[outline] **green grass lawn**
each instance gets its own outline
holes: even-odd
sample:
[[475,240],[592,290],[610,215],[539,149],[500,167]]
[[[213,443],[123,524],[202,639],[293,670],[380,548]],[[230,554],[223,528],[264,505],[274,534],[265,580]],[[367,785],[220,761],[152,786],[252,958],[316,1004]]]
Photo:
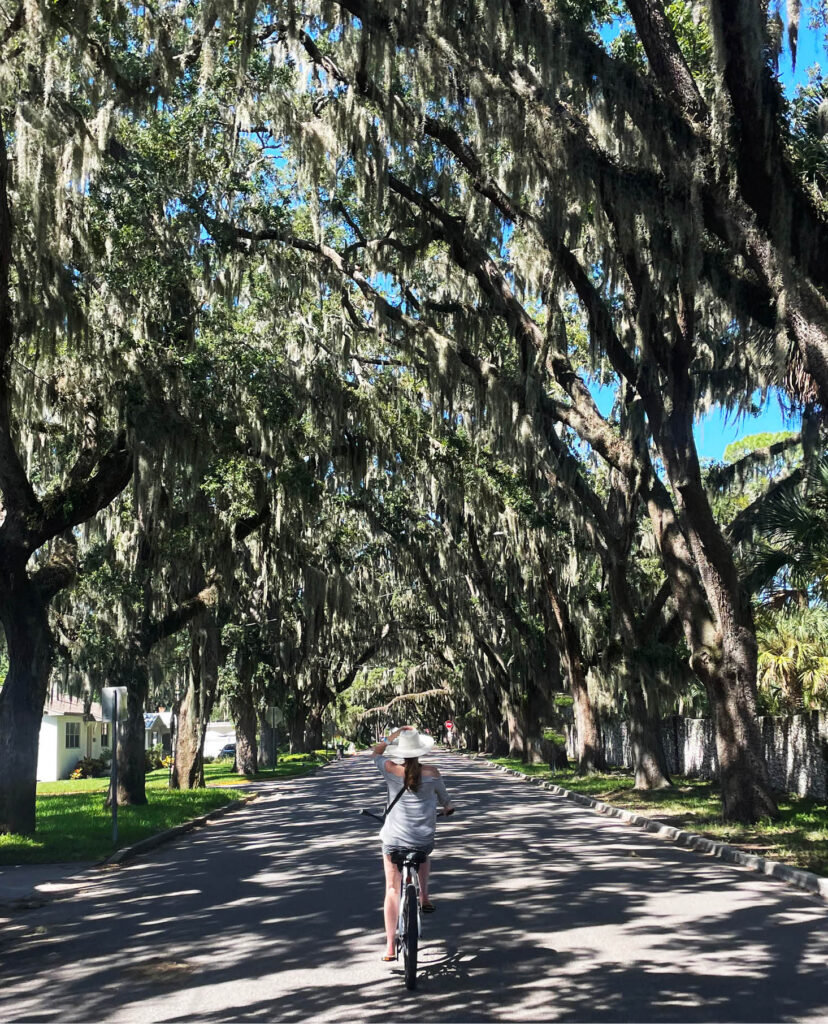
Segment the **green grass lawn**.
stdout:
[[[111,840],[111,812],[103,806],[108,786],[107,778],[38,783],[37,830],[34,838],[0,834],[0,865],[102,860],[114,851]],[[266,770],[253,777],[233,774],[233,761],[220,761],[205,765],[205,780],[208,788],[189,791],[175,791],[168,788],[169,771],[161,769],[147,774],[148,805],[140,807],[120,807],[118,813],[119,847],[129,845],[143,838],[186,821],[238,799],[240,791],[230,787],[253,779],[264,780],[293,778],[313,770],[324,759],[323,755],[280,755],[277,771]]]
[[620,770],[580,777],[573,770],[552,772],[547,766],[525,765],[517,759],[495,759],[497,763],[532,776],[540,776],[562,787],[711,838],[731,844],[754,854],[828,876],[828,806],[811,799],[792,796],[777,796],[780,813],[777,819],[765,819],[752,826],[723,822],[721,814],[721,801],[717,786],[708,781],[682,776],[673,776],[674,789],[652,792],[634,791],[634,781],[630,773]]
[[254,775],[240,775],[233,772],[233,760],[218,761],[205,765],[205,781],[208,786],[233,786],[245,781],[265,781],[274,779],[286,779],[305,774],[317,766],[331,759],[332,755],[319,751],[312,754],[279,754],[276,770],[266,768]]

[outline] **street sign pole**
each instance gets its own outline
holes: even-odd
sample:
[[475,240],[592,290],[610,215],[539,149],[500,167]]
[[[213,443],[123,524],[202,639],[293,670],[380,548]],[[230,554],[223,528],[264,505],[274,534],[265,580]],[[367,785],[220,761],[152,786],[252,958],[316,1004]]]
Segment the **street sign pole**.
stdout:
[[118,693],[116,688],[114,699],[113,743],[112,752],[111,777],[111,795],[113,847],[117,846],[118,836],[118,742],[119,724]]
[[278,752],[277,743],[277,727],[284,717],[281,709],[275,706],[268,706],[265,710],[265,719],[271,730],[272,756],[272,766],[275,777],[277,767]]
[[110,796],[112,815],[112,825],[113,845],[117,845],[118,837],[118,765],[119,725],[120,719],[126,717],[127,705],[127,687],[103,687],[101,693],[102,717],[112,724],[113,733],[111,771],[110,778]]

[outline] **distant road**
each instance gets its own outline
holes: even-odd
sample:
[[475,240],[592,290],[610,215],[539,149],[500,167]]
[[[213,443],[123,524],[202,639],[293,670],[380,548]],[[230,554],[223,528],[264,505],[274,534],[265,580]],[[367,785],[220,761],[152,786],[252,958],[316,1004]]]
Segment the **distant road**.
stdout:
[[366,755],[335,763],[320,773],[264,790],[259,801],[124,868],[101,874],[73,898],[20,914],[0,939],[0,1020],[165,1022],[272,1021],[650,1021],[796,1021],[828,1019],[828,908],[819,900],[779,883],[665,843],[456,755],[438,754],[434,759],[445,775],[458,815],[439,826],[432,890],[437,912],[425,920],[419,988],[407,994],[398,969],[381,964],[383,882],[375,825],[354,813],[359,806],[382,807],[382,782]]

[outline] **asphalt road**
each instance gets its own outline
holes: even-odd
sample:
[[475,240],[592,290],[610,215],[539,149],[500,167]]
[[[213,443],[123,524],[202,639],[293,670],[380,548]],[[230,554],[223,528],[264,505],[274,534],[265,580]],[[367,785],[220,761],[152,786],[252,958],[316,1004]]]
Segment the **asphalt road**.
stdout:
[[729,1021],[828,1020],[828,906],[779,882],[685,851],[463,758],[442,754],[434,758],[446,777],[458,815],[439,827],[432,891],[438,910],[425,921],[418,990],[406,992],[399,967],[381,964],[383,882],[375,824],[353,812],[363,804],[382,807],[382,783],[369,757],[361,756],[264,792],[257,802],[127,866],[92,876],[89,885],[75,896],[19,915],[0,935],[0,1020],[5,1021],[494,1021],[590,1020]]

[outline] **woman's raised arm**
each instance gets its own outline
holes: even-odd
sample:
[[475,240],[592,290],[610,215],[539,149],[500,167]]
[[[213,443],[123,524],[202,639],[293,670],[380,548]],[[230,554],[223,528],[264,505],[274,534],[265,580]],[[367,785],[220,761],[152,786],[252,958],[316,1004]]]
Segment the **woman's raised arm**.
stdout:
[[388,744],[394,742],[399,736],[402,731],[409,730],[414,727],[408,726],[404,726],[387,736],[387,741],[381,741],[374,746],[372,752],[372,756],[378,756],[383,754]]

